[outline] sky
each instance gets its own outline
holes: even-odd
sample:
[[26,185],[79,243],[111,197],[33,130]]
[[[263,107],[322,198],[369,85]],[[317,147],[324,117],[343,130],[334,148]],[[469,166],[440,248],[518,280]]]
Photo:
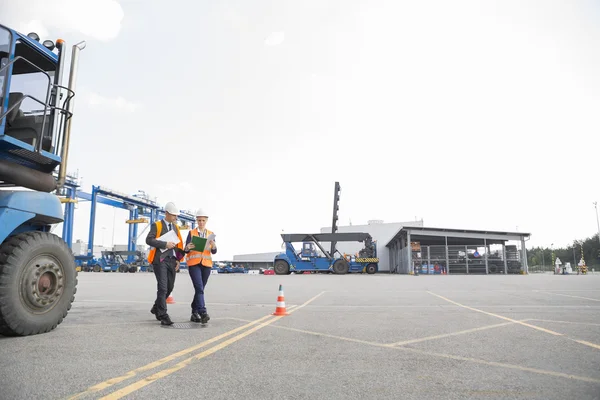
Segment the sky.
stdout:
[[[132,194],[142,189],[162,204],[172,200],[182,209],[205,208],[210,214],[208,228],[216,232],[220,260],[240,254],[280,250],[282,232],[315,232],[331,224],[334,181],[341,182],[340,225],[363,224],[372,219],[394,222],[423,219],[424,226],[530,232],[530,246],[563,246],[598,233],[594,201],[600,200],[597,181],[600,117],[600,6],[593,0],[404,1],[396,0],[215,1],[101,0],[39,0],[24,2],[0,0],[0,22],[25,33],[34,30],[44,39],[63,38],[69,45],[86,39],[87,47],[81,54],[68,170],[80,174],[84,191],[90,191],[93,184]],[[127,243],[127,212],[100,205],[97,215],[95,244],[119,244]],[[74,239],[88,240],[89,205],[81,202],[76,210]]]

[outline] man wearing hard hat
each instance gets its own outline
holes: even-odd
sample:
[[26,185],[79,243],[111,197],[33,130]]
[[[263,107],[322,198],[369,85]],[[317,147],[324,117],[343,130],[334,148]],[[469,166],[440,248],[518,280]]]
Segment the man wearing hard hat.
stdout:
[[[150,312],[155,315],[157,320],[161,320],[161,325],[171,325],[173,324],[167,312],[166,300],[173,290],[176,274],[179,268],[179,263],[185,255],[181,235],[176,223],[179,210],[174,203],[170,202],[165,205],[165,218],[153,223],[146,238],[146,242],[151,248],[148,255],[148,261],[152,264],[157,283],[157,295],[155,303]],[[156,240],[170,231],[175,231],[179,242]],[[166,249],[166,251],[160,251]]]
[[190,320],[193,322],[200,322],[204,324],[208,322],[210,318],[207,312],[204,297],[204,293],[208,279],[210,276],[213,264],[212,255],[217,253],[217,248],[214,240],[210,240],[208,246],[204,249],[196,251],[193,243],[191,243],[192,236],[199,236],[203,238],[207,238],[214,233],[205,228],[208,218],[207,214],[203,209],[198,209],[195,214],[196,220],[198,226],[189,232],[186,241],[185,254],[186,252],[186,262],[188,267],[188,271],[194,285],[195,293],[191,306],[192,310],[192,314]]

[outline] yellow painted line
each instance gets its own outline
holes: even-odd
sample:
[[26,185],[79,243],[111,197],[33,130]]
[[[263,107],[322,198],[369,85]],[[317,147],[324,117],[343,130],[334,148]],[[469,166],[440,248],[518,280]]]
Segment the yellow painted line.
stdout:
[[[395,346],[388,344],[379,343],[344,337],[318,332],[304,330],[282,326],[271,326],[272,328],[288,330],[302,333],[345,341],[365,344],[377,347],[388,348],[394,349],[400,351],[407,351],[423,355],[431,356],[462,361],[466,361],[496,367],[512,369],[521,371],[570,379],[594,383],[600,383],[600,379],[591,378],[552,371],[533,368],[512,364],[490,361],[468,357],[457,356],[449,354],[440,353],[425,351],[407,347]],[[244,320],[235,318],[243,322]]]
[[[140,389],[160,379],[168,376],[184,368],[193,362],[204,358],[261,329],[284,317],[285,316],[274,316],[268,315],[267,317],[274,317],[255,327],[250,329],[211,348],[180,362],[174,366],[160,371],[150,376],[133,383],[119,390],[102,397],[101,400],[114,400],[119,399]],[[321,292],[301,305],[288,312],[291,313],[307,305],[318,298],[325,292]]]
[[[504,323],[484,326],[476,328],[444,334],[403,341],[390,344],[392,346],[399,346],[427,341],[432,340],[440,339],[454,336],[476,332],[514,324],[514,322],[506,322]],[[520,320],[523,321],[528,321],[526,320]]]
[[244,332],[194,356],[184,360],[172,367],[160,371],[148,377],[135,382],[124,388],[102,397],[101,400],[114,400],[119,399],[156,381],[172,374],[196,361],[206,357],[249,335],[254,332],[284,317],[280,316],[274,316],[273,318],[259,325]]
[[426,292],[444,300],[450,303],[454,304],[463,308],[478,312],[508,321],[525,326],[547,333],[557,336],[563,336],[563,334],[550,330],[523,322],[506,317],[496,314],[488,312],[461,304],[457,302],[451,300],[440,295],[434,293],[430,291]]
[[139,373],[153,369],[163,364],[178,358],[189,353],[229,336],[258,323],[272,316],[270,314],[240,327],[231,330],[195,345],[143,366],[125,373],[126,374],[102,382],[90,387],[85,391],[67,398],[70,400],[78,399],[86,395],[100,391],[131,378],[136,376]]
[[597,299],[579,296],[563,294],[537,290],[536,292],[538,292],[555,295],[558,296],[568,297],[587,300],[593,301],[600,302],[600,299]]

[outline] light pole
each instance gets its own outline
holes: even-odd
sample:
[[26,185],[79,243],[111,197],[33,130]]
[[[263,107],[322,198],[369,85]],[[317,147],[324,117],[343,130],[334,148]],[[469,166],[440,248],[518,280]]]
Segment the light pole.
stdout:
[[598,231],[598,238],[600,242],[600,223],[598,218],[597,201],[593,202],[593,203],[595,207],[597,221]]
[[555,272],[556,274],[555,259],[553,245],[553,243],[551,243],[551,267]]

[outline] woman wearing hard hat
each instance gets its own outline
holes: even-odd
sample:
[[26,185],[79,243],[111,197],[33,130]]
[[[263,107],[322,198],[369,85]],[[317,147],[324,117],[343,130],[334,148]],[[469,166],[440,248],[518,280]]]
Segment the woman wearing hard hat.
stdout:
[[191,306],[192,310],[191,321],[196,322],[207,323],[210,318],[207,313],[204,295],[205,288],[213,266],[212,255],[217,253],[217,248],[214,240],[210,240],[207,247],[202,251],[198,250],[194,250],[195,246],[192,242],[192,236],[199,236],[207,239],[214,233],[206,228],[208,217],[207,213],[203,209],[198,209],[195,214],[197,227],[190,231],[187,236],[185,249],[186,255],[186,261],[188,268],[189,274],[194,285],[195,293]]

